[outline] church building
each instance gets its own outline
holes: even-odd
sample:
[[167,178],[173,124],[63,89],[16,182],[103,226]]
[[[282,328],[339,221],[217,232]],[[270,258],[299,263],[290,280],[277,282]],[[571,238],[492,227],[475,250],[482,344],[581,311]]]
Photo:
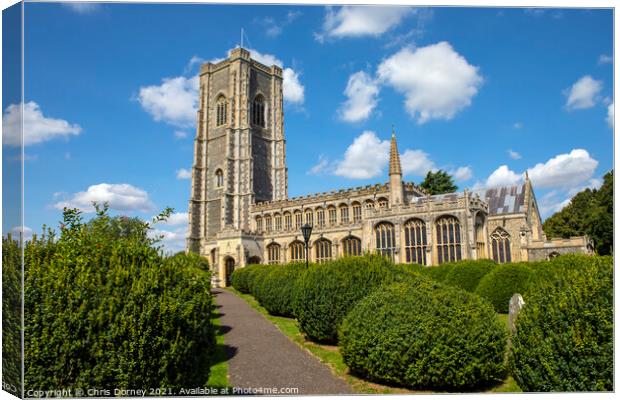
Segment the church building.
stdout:
[[236,48],[221,62],[203,64],[200,69],[199,104],[192,176],[187,250],[207,257],[214,272],[216,286],[228,286],[232,270],[254,263],[278,264],[306,260],[305,247],[300,227],[306,223],[313,226],[308,255],[311,262],[322,262],[342,256],[374,252],[380,253],[398,263],[416,263],[431,267],[438,264],[466,259],[490,258],[499,263],[548,259],[563,253],[591,253],[592,247],[588,237],[549,240],[545,236],[532,185],[527,175],[524,184],[431,196],[412,182],[404,182],[395,134],[391,139],[388,182],[289,198],[288,189],[284,128],[282,69],[276,65],[266,66],[251,58],[250,52],[243,48]]

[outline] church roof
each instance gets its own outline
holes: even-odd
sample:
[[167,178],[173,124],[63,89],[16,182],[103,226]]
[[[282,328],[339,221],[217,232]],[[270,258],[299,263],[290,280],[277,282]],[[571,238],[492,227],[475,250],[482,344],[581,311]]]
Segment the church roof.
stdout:
[[524,212],[525,200],[526,184],[519,184],[517,185],[481,189],[472,191],[472,193],[477,195],[489,204],[489,215],[507,214]]

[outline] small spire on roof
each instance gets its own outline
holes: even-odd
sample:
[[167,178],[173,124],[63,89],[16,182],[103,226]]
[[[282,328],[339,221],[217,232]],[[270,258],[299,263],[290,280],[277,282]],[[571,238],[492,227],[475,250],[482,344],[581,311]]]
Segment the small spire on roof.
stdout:
[[392,134],[390,146],[390,158],[389,171],[389,175],[393,175],[395,174],[402,175],[402,171],[399,154],[398,152],[395,133],[394,132],[394,128],[392,128]]

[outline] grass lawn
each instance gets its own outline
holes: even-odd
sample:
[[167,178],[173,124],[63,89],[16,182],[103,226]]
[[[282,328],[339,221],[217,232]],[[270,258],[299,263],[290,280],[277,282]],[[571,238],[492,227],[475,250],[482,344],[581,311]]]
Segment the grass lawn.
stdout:
[[216,347],[214,357],[211,366],[209,379],[207,383],[207,387],[214,388],[226,388],[230,387],[228,380],[228,369],[227,356],[225,352],[224,341],[224,336],[221,330],[221,324],[216,310],[212,316],[212,322],[216,329]]
[[[371,394],[407,394],[434,393],[432,392],[415,391],[407,389],[383,385],[371,382],[365,380],[349,374],[348,369],[342,358],[337,346],[324,345],[315,343],[305,339],[304,335],[299,330],[295,319],[270,315],[250,294],[244,294],[231,287],[225,288],[246,301],[249,305],[262,314],[290,339],[301,347],[315,356],[323,363],[329,366],[335,375],[343,379],[356,391],[360,393]],[[490,390],[490,392],[521,392],[512,377],[508,377],[502,384]],[[499,314],[499,318],[507,322],[507,314]]]

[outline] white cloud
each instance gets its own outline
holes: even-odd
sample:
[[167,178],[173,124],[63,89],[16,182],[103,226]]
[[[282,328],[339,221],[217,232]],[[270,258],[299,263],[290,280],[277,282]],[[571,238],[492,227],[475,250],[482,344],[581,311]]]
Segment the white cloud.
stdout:
[[473,171],[471,167],[469,166],[462,166],[464,167],[460,167],[453,171],[450,171],[450,175],[454,176],[455,181],[462,182],[470,180],[473,176]]
[[381,141],[373,131],[364,131],[361,135],[354,139],[353,143],[349,146],[345,152],[344,159],[336,163],[334,174],[340,176],[353,179],[366,179],[379,176],[386,165],[388,161],[390,144],[388,140]]
[[[77,124],[71,124],[65,120],[45,117],[37,103],[31,101],[24,104],[23,111],[23,124],[24,129],[23,142],[24,146],[36,144],[51,140],[60,137],[78,136],[83,129]],[[21,146],[21,125],[22,113],[19,104],[11,104],[6,108],[2,118],[3,138],[3,144],[13,146]]]
[[310,168],[311,169],[307,171],[307,174],[312,175],[318,175],[329,172],[332,168],[334,164],[330,163],[328,158],[322,154],[321,154],[317,163],[317,164]]
[[197,64],[198,65],[202,64],[205,60],[199,56],[193,55],[190,60],[186,66],[184,70],[185,74],[189,74],[194,68]]
[[195,125],[198,102],[198,93],[199,79],[197,75],[190,78],[183,77],[183,76],[172,78],[164,78],[161,85],[154,85],[140,88],[138,99],[144,110],[151,114],[156,121],[162,121],[178,127],[190,127]]
[[101,204],[108,202],[111,209],[119,211],[136,211],[147,212],[153,209],[154,207],[146,191],[126,183],[116,184],[101,183],[96,185],[89,186],[87,190],[76,193],[69,199],[55,203],[54,207],[61,210],[65,207],[81,209],[86,212],[90,212],[94,211],[92,204],[94,202]]
[[566,197],[556,190],[554,190],[545,194],[538,202],[539,210],[542,218],[544,219],[561,210],[569,204],[571,199],[570,197]]
[[569,188],[574,187],[590,179],[593,175],[595,170],[598,165],[598,161],[592,158],[586,150],[582,149],[573,149],[569,154],[560,154],[550,159],[545,164],[539,163],[532,168],[528,170],[529,176],[534,186],[539,188],[552,187],[558,187]]
[[521,129],[523,126],[524,125],[520,122],[516,122],[513,124],[513,128],[516,129]]
[[514,151],[511,149],[510,149],[507,151],[510,157],[511,158],[515,160],[521,159],[522,158],[521,154],[516,151]]
[[427,172],[436,170],[435,163],[429,158],[429,154],[421,150],[415,150],[407,149],[400,156],[402,169],[404,175],[426,176]]
[[176,171],[176,178],[181,180],[186,179],[191,179],[192,175],[192,171],[188,169],[182,168]]
[[169,230],[156,228],[149,231],[148,236],[152,238],[157,238],[161,240],[159,244],[163,245],[164,252],[170,254],[185,250],[186,238],[188,234],[188,230],[187,226],[182,226]]
[[335,11],[332,7],[327,7],[322,32],[315,35],[318,41],[322,41],[327,37],[337,38],[371,36],[378,36],[399,25],[404,17],[413,12],[413,8],[399,7],[357,6],[344,6]]
[[453,50],[452,46],[447,42],[442,42],[416,49],[404,48],[381,63],[378,68],[378,76],[381,81],[391,86],[406,96],[405,108],[412,117],[417,117],[417,121],[421,124],[433,119],[451,119],[460,111],[471,104],[472,99],[477,93],[484,79],[478,73],[478,67],[470,65],[465,58]]
[[523,174],[518,174],[513,171],[509,169],[507,165],[503,165],[499,167],[487,178],[485,186],[488,188],[513,185],[519,183],[523,178]]
[[188,135],[188,133],[184,131],[180,130],[176,130],[174,133],[174,137],[178,139],[182,139],[187,137]]
[[604,64],[608,64],[613,62],[613,57],[609,55],[605,54],[601,54],[599,57],[598,62],[598,64],[602,65]]
[[342,105],[340,111],[340,115],[343,120],[349,122],[357,122],[365,120],[370,116],[378,101],[377,97],[379,93],[380,89],[376,81],[369,76],[365,71],[358,71],[350,76],[344,93],[348,98]]
[[612,103],[608,105],[607,113],[607,117],[606,120],[608,125],[613,129],[614,127],[614,103]]
[[181,225],[187,226],[188,224],[188,213],[180,212],[175,212],[170,215],[166,221],[162,221],[157,223],[156,225],[178,226]]
[[93,3],[68,2],[64,2],[66,3],[61,3],[63,6],[79,14],[89,14],[94,13],[101,8],[101,4]]
[[14,240],[18,240],[20,236],[21,235],[23,231],[23,236],[22,238],[24,242],[31,240],[33,235],[33,230],[30,228],[24,225],[25,226],[18,226],[14,227],[9,231],[11,235]]
[[598,96],[602,88],[602,81],[598,80],[594,80],[591,76],[586,75],[573,84],[569,89],[565,90],[565,94],[567,97],[567,101],[566,106],[569,110],[584,109],[593,107],[598,100]]
[[289,103],[296,104],[303,104],[304,100],[305,90],[299,79],[299,74],[290,68],[285,68],[283,71],[283,93],[284,101]]
[[164,251],[168,253],[175,253],[185,249],[186,239],[188,232],[188,224],[189,220],[188,213],[181,212],[179,213],[174,213],[165,221],[157,223],[154,228],[149,231],[149,236],[153,238],[160,238],[160,244],[164,246]]

